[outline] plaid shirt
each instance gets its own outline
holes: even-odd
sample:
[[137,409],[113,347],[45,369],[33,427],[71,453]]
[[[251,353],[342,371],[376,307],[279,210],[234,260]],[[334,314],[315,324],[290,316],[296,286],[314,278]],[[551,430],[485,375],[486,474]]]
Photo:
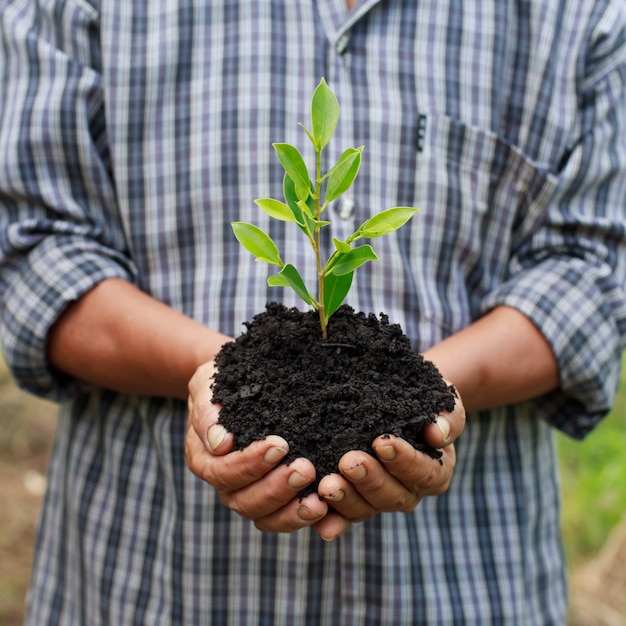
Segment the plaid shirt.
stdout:
[[[22,387],[62,402],[39,533],[27,625],[303,625],[564,624],[566,598],[552,426],[581,438],[610,408],[617,384],[626,323],[625,281],[626,161],[626,7],[622,0],[535,0],[524,2],[362,0],[350,15],[343,0],[291,1],[171,0],[0,0],[0,305],[4,354]],[[550,341],[560,366],[561,390],[539,400],[471,415],[458,445],[458,465],[448,493],[424,500],[413,514],[381,514],[328,545],[309,529],[288,535],[263,534],[221,505],[212,489],[185,469],[185,405],[179,401],[126,396],[86,386],[52,371],[44,358],[47,331],[66,305],[109,276],[128,279],[162,302],[231,336],[271,298],[298,305],[295,295],[266,287],[267,268],[237,246],[228,223],[241,219],[270,228],[286,258],[301,267],[306,255],[298,232],[268,223],[251,199],[280,195],[282,176],[270,142],[287,140],[311,155],[298,122],[308,123],[310,94],[324,75],[340,100],[342,115],[330,161],[348,146],[366,145],[361,172],[349,198],[335,204],[334,236],[343,237],[371,214],[395,205],[416,205],[423,209],[406,227],[376,245],[382,261],[362,269],[349,302],[358,310],[387,312],[423,351],[500,304],[518,308],[532,320]]]

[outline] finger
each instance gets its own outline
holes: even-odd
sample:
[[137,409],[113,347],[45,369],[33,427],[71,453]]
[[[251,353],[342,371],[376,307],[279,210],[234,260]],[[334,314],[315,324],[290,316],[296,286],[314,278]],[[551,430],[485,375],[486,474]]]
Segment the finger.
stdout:
[[217,370],[214,361],[208,361],[197,368],[188,384],[189,395],[195,399],[197,404],[203,404],[212,398],[212,391],[211,387],[214,376]]
[[444,412],[438,415],[435,422],[426,426],[422,432],[422,437],[424,442],[431,447],[439,449],[445,447],[456,440],[463,430],[466,422],[466,413],[461,399],[455,389],[456,402],[454,408],[451,412]]
[[213,361],[209,361],[199,366],[188,383],[188,411],[189,417],[193,422],[199,434],[202,429],[206,430],[209,426],[206,422],[207,418],[207,414],[211,416],[213,422],[217,421],[217,415],[214,414],[219,411],[219,406],[212,403],[213,392],[211,388],[214,376],[217,370]]
[[209,361],[198,368],[188,384],[189,391],[188,402],[188,424],[194,428],[201,440],[207,444],[209,451],[215,454],[224,454],[230,450],[232,446],[227,446],[227,431],[218,423],[221,406],[212,402],[212,391],[211,386],[216,369],[213,362]]
[[443,456],[439,459],[435,459],[415,449],[411,444],[400,438],[391,435],[378,437],[373,444],[374,451],[388,472],[399,480],[407,489],[420,497],[428,495],[437,495],[444,492],[448,487],[453,474],[456,458],[455,450],[453,443],[441,450]]
[[250,519],[257,520],[275,513],[293,500],[298,500],[299,494],[303,488],[311,484],[316,478],[315,468],[309,460],[300,457],[288,465],[281,464],[264,476],[240,489],[233,491],[219,491],[220,498],[224,504],[244,517]]
[[348,521],[352,523],[361,522],[367,519],[374,517],[379,511],[360,495],[356,488],[344,477],[338,474],[333,474],[322,477],[318,489],[318,494],[339,514]]
[[409,488],[392,474],[379,462],[369,454],[358,451],[352,451],[343,456],[339,463],[339,469],[362,498],[373,508],[378,511],[398,511],[407,512],[412,511],[419,502],[420,496],[417,491]]
[[211,387],[213,376],[216,370],[214,365],[212,361],[202,365],[197,369],[189,383],[188,410],[188,427],[192,427],[211,453],[216,454],[225,454],[232,449],[232,438],[222,426],[218,423],[221,406],[212,402],[212,392]]
[[[220,492],[229,493],[243,488],[257,481],[271,471],[288,452],[288,443],[279,436],[268,436],[266,439],[254,442],[244,449],[220,456],[212,455],[208,442],[201,439],[194,428],[190,427],[187,434],[185,451],[187,462],[192,472],[210,484]],[[232,436],[229,432],[227,437],[221,445],[221,449],[232,449]]]
[[332,541],[340,536],[351,526],[351,522],[346,518],[338,513],[331,511],[321,519],[315,523],[315,529],[322,539],[328,542]]
[[[208,451],[208,444],[200,438],[200,437],[193,426],[191,416],[188,421],[188,427],[185,442],[185,456],[188,467],[193,473],[210,484],[215,487],[214,476],[214,465],[213,461],[215,457]],[[229,442],[225,441],[222,449],[227,450]],[[232,448],[232,436],[229,441]]]
[[264,517],[255,520],[255,526],[260,530],[267,532],[292,532],[314,524],[325,516],[328,510],[327,505],[323,502],[314,494],[310,494],[300,501],[298,498],[293,499],[282,508]]
[[234,443],[234,436],[216,421],[219,415],[217,405],[212,405],[207,408],[206,414],[202,420],[198,419],[191,419],[191,423],[192,427],[202,442],[207,453],[218,456],[225,455],[233,449]]

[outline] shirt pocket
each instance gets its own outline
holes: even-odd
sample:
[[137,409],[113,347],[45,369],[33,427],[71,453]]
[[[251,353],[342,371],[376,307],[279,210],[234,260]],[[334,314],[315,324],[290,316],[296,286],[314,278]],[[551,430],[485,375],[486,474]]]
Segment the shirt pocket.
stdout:
[[555,188],[555,178],[545,167],[529,158],[522,149],[489,130],[469,125],[441,114],[429,114],[423,124],[416,147],[416,205],[422,208],[420,220],[416,221],[418,253],[422,258],[422,265],[434,274],[431,278],[444,301],[437,307],[435,319],[447,335],[466,326],[479,315],[481,301],[486,293],[510,275],[512,259],[519,248],[540,226]]
[[410,249],[412,280],[422,319],[440,330],[443,338],[465,327],[480,316],[482,303],[489,292],[512,276],[516,270],[516,254],[541,226],[555,189],[555,178],[540,164],[534,161],[519,147],[487,129],[469,125],[441,114],[428,114],[419,141],[415,146],[415,175],[414,203],[421,208],[419,219],[414,219],[410,231],[401,234],[403,245]]

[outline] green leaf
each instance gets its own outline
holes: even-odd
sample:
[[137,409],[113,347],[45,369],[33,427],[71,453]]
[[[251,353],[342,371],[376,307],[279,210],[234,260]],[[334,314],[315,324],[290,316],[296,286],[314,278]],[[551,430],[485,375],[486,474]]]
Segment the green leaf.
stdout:
[[277,275],[270,276],[268,279],[268,286],[290,286],[306,304],[313,305],[313,299],[310,295],[306,287],[304,282],[296,268],[291,264],[286,264]]
[[304,215],[308,217],[314,221],[314,214],[309,203],[305,201],[301,200],[297,200],[296,204],[302,213]]
[[350,289],[353,278],[353,272],[338,276],[333,274],[329,274],[324,277],[324,315],[327,321],[336,311],[341,305],[345,299]]
[[315,90],[312,97],[311,106],[311,112],[313,141],[315,148],[318,152],[328,144],[334,133],[339,119],[340,111],[338,100],[328,85],[323,77]]
[[295,184],[288,174],[285,174],[283,181],[283,192],[287,203],[292,210],[294,210],[294,206],[299,202],[304,202],[308,208],[308,215],[313,216],[315,212],[314,200],[312,196],[314,189],[311,182],[310,191],[305,199],[300,198]]
[[367,262],[378,260],[377,256],[370,245],[364,245],[352,249],[348,252],[337,255],[332,265],[328,271],[337,276],[341,276],[353,272]]
[[314,231],[314,226],[311,217],[314,213],[314,202],[310,195],[305,205],[309,210],[305,213],[299,203],[299,202],[293,181],[286,173],[283,182],[283,190],[286,202],[292,211],[301,230],[310,237]]
[[307,136],[311,142],[315,147],[316,144],[315,139],[312,133],[300,122],[298,124],[305,132]]
[[277,247],[273,240],[263,231],[259,228],[251,224],[243,222],[232,222],[231,225],[236,238],[245,248],[259,260],[281,267],[284,265],[282,261]]
[[342,241],[335,238],[333,238],[333,241],[337,252],[341,253],[345,253],[349,252],[352,248],[351,247],[348,243]]
[[311,188],[311,183],[306,165],[303,158],[297,149],[292,145],[284,143],[274,143],[273,145],[279,160],[286,172],[292,180],[295,186],[296,190],[300,189],[307,190]]
[[349,148],[343,153],[333,168],[329,171],[325,197],[325,202],[328,203],[334,200],[343,194],[353,183],[359,171],[361,159],[362,147],[358,148]]
[[396,207],[384,211],[374,216],[362,224],[355,233],[361,237],[372,238],[378,237],[392,232],[398,229],[406,223],[420,209],[409,207]]
[[273,218],[287,222],[295,222],[297,221],[296,217],[290,207],[286,204],[278,200],[270,198],[262,198],[254,200],[255,204],[261,208],[268,215]]

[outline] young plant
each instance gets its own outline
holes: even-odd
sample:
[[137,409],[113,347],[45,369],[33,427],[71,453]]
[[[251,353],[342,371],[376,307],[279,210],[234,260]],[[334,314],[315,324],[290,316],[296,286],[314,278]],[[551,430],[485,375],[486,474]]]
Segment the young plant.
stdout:
[[285,171],[283,183],[284,201],[270,198],[256,199],[255,203],[272,218],[296,224],[308,239],[315,256],[318,277],[316,295],[312,295],[297,269],[291,264],[283,262],[276,244],[269,235],[255,225],[244,222],[233,222],[232,227],[236,238],[256,259],[278,267],[280,271],[268,278],[268,285],[291,287],[302,300],[318,312],[323,339],[327,337],[328,320],[344,301],[350,289],[355,271],[361,266],[378,258],[370,244],[352,246],[358,240],[375,238],[393,232],[405,224],[419,209],[408,207],[398,207],[385,210],[366,221],[344,241],[333,238],[334,250],[327,260],[322,258],[321,229],[329,225],[322,217],[329,204],[342,196],[353,184],[359,171],[363,147],[346,149],[333,166],[324,173],[322,169],[322,152],[331,140],[339,120],[339,103],[323,77],[313,93],[311,104],[311,130],[301,125],[313,145],[316,157],[315,174],[312,180],[302,155],[295,146],[284,143],[274,143],[273,147]]

